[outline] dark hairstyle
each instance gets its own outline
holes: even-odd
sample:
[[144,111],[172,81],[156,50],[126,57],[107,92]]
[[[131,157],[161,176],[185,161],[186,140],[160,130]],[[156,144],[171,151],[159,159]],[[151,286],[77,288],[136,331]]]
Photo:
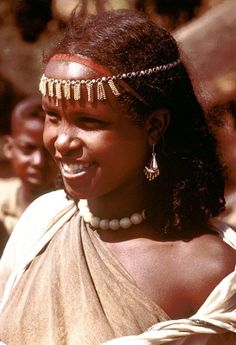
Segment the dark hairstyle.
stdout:
[[[143,120],[152,111],[164,107],[170,110],[170,123],[157,147],[157,155],[161,174],[155,182],[147,182],[147,214],[163,232],[173,236],[183,236],[184,231],[193,230],[193,223],[197,227],[206,223],[209,217],[218,215],[224,207],[223,188],[223,180],[221,170],[216,153],[215,142],[207,127],[203,111],[194,93],[192,85],[183,63],[170,70],[136,78],[125,81],[149,103],[150,107],[144,105],[130,94],[124,91],[118,99],[125,106],[136,125],[142,125]],[[158,27],[153,23],[141,15],[128,10],[118,10],[95,16],[90,16],[82,23],[74,13],[67,30],[59,45],[47,56],[46,61],[54,54],[59,53],[82,54],[107,67],[113,74],[136,71],[176,61],[180,57],[177,45],[170,33]]]
[[44,122],[45,118],[45,115],[42,109],[41,102],[41,96],[38,94],[35,94],[28,96],[21,99],[14,107],[11,114],[11,128],[9,131],[10,133],[15,126],[16,122],[18,127],[19,122],[22,123],[23,121],[36,119],[40,121]]
[[136,0],[134,4],[134,6],[138,11],[145,12],[146,8],[149,4],[153,4],[155,10],[157,14],[169,16],[172,20],[174,22],[178,20],[182,13],[184,13],[186,18],[186,21],[190,20],[195,16],[196,12],[197,9],[201,6],[203,1],[201,0],[150,0],[152,1],[146,0]]

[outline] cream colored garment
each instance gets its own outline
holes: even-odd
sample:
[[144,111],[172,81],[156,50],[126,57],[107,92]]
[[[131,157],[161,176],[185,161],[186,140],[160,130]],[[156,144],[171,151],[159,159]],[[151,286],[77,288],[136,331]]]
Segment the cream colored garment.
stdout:
[[[203,345],[218,345],[217,341],[210,344],[208,334],[222,333],[227,345],[232,345],[236,344],[235,335],[233,340],[225,340],[229,336],[223,334],[228,331],[236,333],[236,273],[234,271],[217,286],[197,313],[189,319],[175,320],[164,322],[160,322],[152,327],[152,329],[138,336],[132,336],[114,340],[111,344],[133,344],[137,345],[158,344],[163,344],[179,340],[172,344]],[[27,266],[44,246],[54,235],[63,224],[75,213],[76,209],[72,202],[67,201],[62,191],[57,191],[42,197],[35,201],[31,207],[27,210],[14,231],[7,246],[0,263],[0,281],[7,281],[1,307],[3,308],[12,290]],[[236,234],[231,228],[227,227],[221,222],[217,222],[217,231],[224,241],[236,249]],[[19,245],[16,245],[17,239],[20,239],[25,234],[28,238],[25,244],[22,240]],[[36,228],[34,234],[28,230],[32,228]],[[52,217],[53,219],[49,225],[46,225]],[[30,223],[28,228],[26,229],[28,222]]]
[[0,315],[0,339],[8,345],[29,345],[33,344],[42,345],[66,344],[71,345],[79,344],[84,345],[98,345],[107,340],[116,337],[132,333],[139,334],[158,321],[168,319],[167,315],[140,290],[130,276],[112,255],[106,246],[99,238],[95,232],[88,228],[77,212],[67,223],[65,223],[58,231],[41,253],[35,257],[14,288]]
[[10,178],[4,178],[0,179],[0,219],[4,225],[9,235],[10,235],[18,220],[24,211],[24,207],[19,203],[20,197],[19,199],[19,194],[21,189],[22,183],[20,179],[16,177]]
[[[231,274],[224,278],[221,282],[212,292],[196,314],[187,319],[173,320],[162,322],[152,326],[148,331],[138,336],[131,336],[119,338],[105,343],[103,345],[157,345],[170,343],[174,345],[236,345],[236,269]],[[236,250],[236,232],[221,221],[215,219],[211,221],[214,229],[218,231],[220,237],[227,243]],[[228,333],[228,331],[235,333]]]
[[63,190],[59,190],[43,195],[32,202],[25,211],[15,227],[5,248],[0,261],[0,311],[12,289],[20,278],[26,267],[44,246],[53,236],[60,227],[75,213],[76,209],[73,201],[68,201]]
[[234,229],[236,229],[236,194],[235,192],[231,194],[230,194],[225,197],[226,203],[226,208],[224,212],[219,215],[221,216],[217,217],[222,221],[227,224]]

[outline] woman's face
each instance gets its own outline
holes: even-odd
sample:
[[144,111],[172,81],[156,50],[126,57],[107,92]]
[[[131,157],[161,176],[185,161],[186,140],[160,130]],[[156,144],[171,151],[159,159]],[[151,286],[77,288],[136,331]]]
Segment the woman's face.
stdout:
[[[113,95],[108,96],[110,100],[88,103],[86,90],[82,90],[82,100],[76,101],[60,100],[57,106],[55,99],[47,96],[43,97],[43,108],[46,114],[46,119],[44,133],[44,142],[47,148],[56,161],[62,174],[65,187],[70,196],[75,199],[84,198],[88,199],[116,193],[126,195],[129,190],[139,190],[144,180],[143,168],[149,156],[150,152],[148,145],[147,131],[146,126],[140,127],[134,125],[127,116],[126,112],[119,106]],[[45,72],[46,76],[56,79],[90,79],[98,77],[96,73],[84,66],[74,62],[52,61],[48,64]]]

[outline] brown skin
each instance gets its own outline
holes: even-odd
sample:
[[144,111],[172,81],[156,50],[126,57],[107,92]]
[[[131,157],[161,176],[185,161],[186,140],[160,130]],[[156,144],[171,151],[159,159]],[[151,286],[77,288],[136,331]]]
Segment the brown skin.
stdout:
[[[91,103],[85,102],[63,101],[56,105],[55,99],[45,96],[43,100],[43,108],[46,114],[44,137],[45,145],[60,167],[66,188],[73,198],[87,198],[92,213],[102,218],[120,218],[142,209],[146,183],[142,169],[150,158],[150,148],[153,142],[157,140],[165,129],[168,122],[168,112],[161,110],[151,115],[146,121],[143,127],[136,127],[112,95],[108,101]],[[101,239],[135,280],[138,286],[142,290],[154,301],[164,309],[171,318],[180,318],[189,316],[197,310],[215,286],[234,269],[236,259],[235,251],[225,244],[217,236],[208,233],[198,236],[187,242],[182,239],[165,241],[161,240],[158,230],[146,220],[140,224],[125,230],[111,231],[98,231]],[[45,72],[47,76],[59,79],[80,79],[97,78],[96,74],[78,63],[57,61],[50,61]],[[72,164],[86,164],[82,172],[68,175],[63,168],[63,163]]]
[[4,137],[4,151],[5,155],[11,162],[15,175],[20,178],[23,184],[19,197],[19,201],[22,205],[22,208],[26,208],[31,201],[41,194],[54,188],[54,181],[58,172],[55,164],[45,148],[43,141],[44,117],[42,113],[39,117],[25,117],[25,113],[41,112],[41,97],[32,97],[19,104],[15,109],[12,115],[12,127],[11,134]]

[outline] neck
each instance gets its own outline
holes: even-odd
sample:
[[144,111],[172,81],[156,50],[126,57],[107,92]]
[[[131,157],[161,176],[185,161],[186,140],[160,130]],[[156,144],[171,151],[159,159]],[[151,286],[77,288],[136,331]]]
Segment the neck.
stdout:
[[131,184],[125,188],[121,190],[115,190],[110,193],[97,198],[88,199],[88,205],[91,212],[95,215],[101,218],[106,218],[110,219],[117,218],[119,219],[132,214],[136,212],[141,212],[145,208],[145,204],[144,189],[142,184],[133,186]]
[[[19,195],[19,203],[23,206],[21,207],[25,208],[35,199],[41,194],[39,190],[34,189],[30,189],[28,186],[22,185]],[[46,194],[46,191],[45,192]]]

